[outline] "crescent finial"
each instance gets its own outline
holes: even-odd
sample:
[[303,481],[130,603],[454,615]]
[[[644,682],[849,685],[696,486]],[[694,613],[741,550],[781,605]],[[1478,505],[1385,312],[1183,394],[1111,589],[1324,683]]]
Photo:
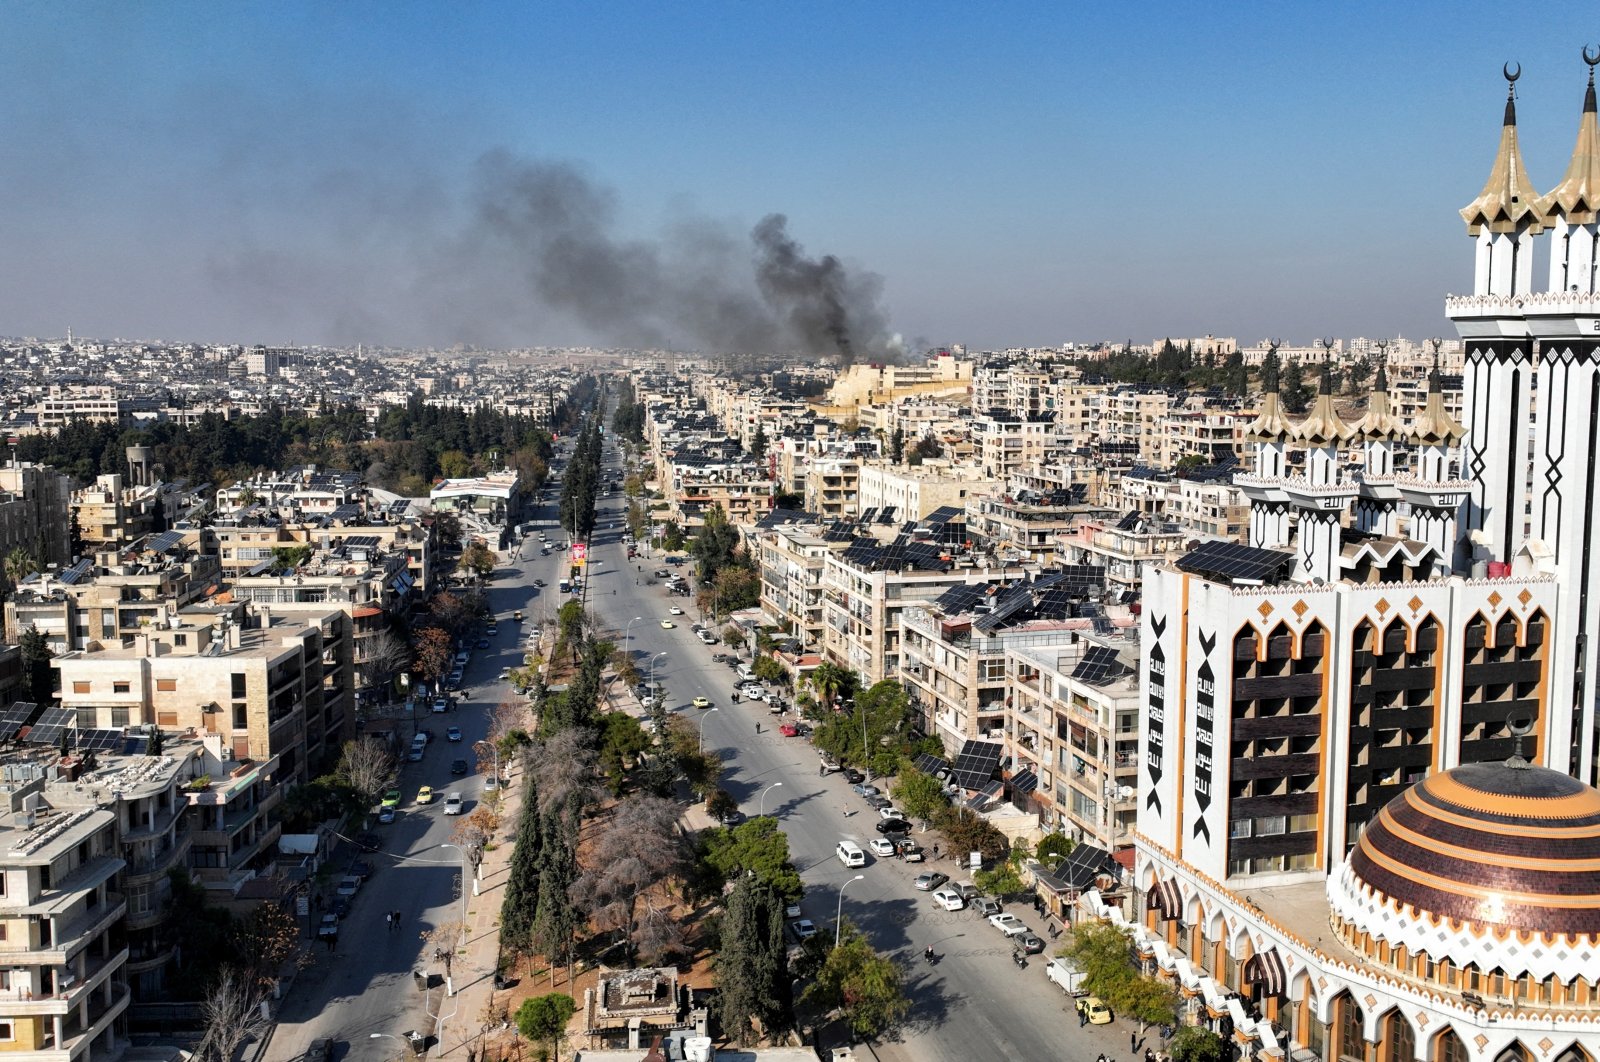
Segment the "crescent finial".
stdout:
[[1508,62],[1503,65],[1503,75],[1508,82],[1513,84],[1520,78],[1522,71],[1519,63],[1516,64],[1516,71],[1512,72],[1512,63]]
[[1595,49],[1592,56],[1590,46],[1585,45],[1582,52],[1584,61],[1592,68],[1600,64],[1600,48]]
[[1428,342],[1431,344],[1436,355],[1442,345],[1443,340],[1439,337],[1431,337]]

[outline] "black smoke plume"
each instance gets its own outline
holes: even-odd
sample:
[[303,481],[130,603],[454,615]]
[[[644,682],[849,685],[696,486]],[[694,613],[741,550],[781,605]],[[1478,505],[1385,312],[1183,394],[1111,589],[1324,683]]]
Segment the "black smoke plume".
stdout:
[[762,219],[743,242],[728,227],[697,216],[678,221],[661,239],[628,239],[616,232],[616,197],[568,164],[526,161],[496,152],[480,161],[471,204],[473,223],[451,259],[476,272],[486,261],[525,280],[529,294],[543,307],[568,315],[611,342],[630,345],[690,347],[720,353],[836,355],[847,361],[860,357],[886,359],[898,354],[880,304],[882,281],[874,274],[852,271],[832,255],[811,259],[788,233],[786,217],[775,213]]

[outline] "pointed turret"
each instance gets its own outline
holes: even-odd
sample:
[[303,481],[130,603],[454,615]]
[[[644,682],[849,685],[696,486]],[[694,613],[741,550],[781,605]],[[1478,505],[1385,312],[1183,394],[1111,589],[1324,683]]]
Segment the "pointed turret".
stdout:
[[1450,447],[1459,443],[1466,434],[1465,428],[1447,413],[1443,405],[1442,386],[1438,352],[1436,347],[1433,365],[1428,377],[1428,391],[1424,409],[1412,426],[1409,441],[1418,446],[1427,447]]
[[1325,358],[1322,377],[1319,383],[1318,393],[1310,412],[1294,431],[1296,439],[1309,447],[1324,447],[1337,446],[1356,437],[1356,431],[1339,416],[1333,405],[1330,366]]
[[[1543,224],[1552,226],[1559,217],[1573,224],[1585,224],[1600,220],[1600,124],[1597,120],[1594,62],[1590,62],[1588,80],[1576,143],[1565,175],[1560,183],[1535,204]],[[1584,59],[1590,60],[1587,51]]]
[[1516,121],[1514,83],[1521,74],[1510,74],[1508,63],[1506,74],[1509,85],[1498,151],[1488,179],[1480,195],[1459,212],[1466,222],[1470,235],[1477,236],[1485,229],[1493,233],[1516,233],[1525,222],[1531,224],[1531,231],[1538,232],[1542,226],[1535,208],[1538,196],[1526,173],[1519,147]]
[[1403,438],[1406,434],[1404,425],[1393,410],[1388,389],[1389,385],[1386,370],[1386,360],[1380,360],[1365,416],[1356,426],[1356,430],[1363,440],[1370,442],[1377,441],[1393,441]]
[[1263,374],[1263,394],[1259,415],[1245,428],[1247,440],[1255,442],[1285,442],[1293,435],[1294,427],[1283,411],[1281,399],[1281,381],[1275,364],[1269,360]]
[[1363,444],[1363,456],[1360,497],[1356,501],[1355,520],[1357,529],[1382,536],[1392,536],[1396,531],[1398,494],[1394,487],[1394,443],[1405,436],[1404,426],[1392,410],[1389,394],[1386,361],[1388,340],[1378,340],[1379,359],[1373,389],[1369,397],[1367,412],[1355,429]]
[[1551,230],[1550,276],[1549,289],[1553,292],[1594,293],[1596,286],[1596,240],[1600,233],[1600,126],[1596,112],[1595,65],[1600,62],[1600,51],[1591,56],[1587,46],[1582,54],[1590,69],[1576,143],[1565,175],[1560,183],[1535,204],[1541,223]]

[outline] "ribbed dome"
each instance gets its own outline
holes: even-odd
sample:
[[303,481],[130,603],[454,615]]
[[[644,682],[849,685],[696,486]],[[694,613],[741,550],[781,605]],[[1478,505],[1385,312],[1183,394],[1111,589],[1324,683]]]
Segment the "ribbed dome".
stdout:
[[1560,772],[1518,763],[1464,765],[1425,779],[1390,802],[1368,826],[1348,860],[1352,875],[1397,906],[1411,905],[1418,913],[1475,924],[1484,928],[1582,936],[1600,935],[1600,792]]

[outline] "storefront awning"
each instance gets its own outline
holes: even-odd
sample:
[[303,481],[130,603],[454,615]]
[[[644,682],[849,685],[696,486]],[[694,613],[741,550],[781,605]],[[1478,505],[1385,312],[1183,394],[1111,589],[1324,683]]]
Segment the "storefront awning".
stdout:
[[1259,987],[1265,995],[1282,996],[1286,992],[1287,978],[1281,957],[1275,949],[1255,954],[1246,962],[1243,972],[1244,980]]

